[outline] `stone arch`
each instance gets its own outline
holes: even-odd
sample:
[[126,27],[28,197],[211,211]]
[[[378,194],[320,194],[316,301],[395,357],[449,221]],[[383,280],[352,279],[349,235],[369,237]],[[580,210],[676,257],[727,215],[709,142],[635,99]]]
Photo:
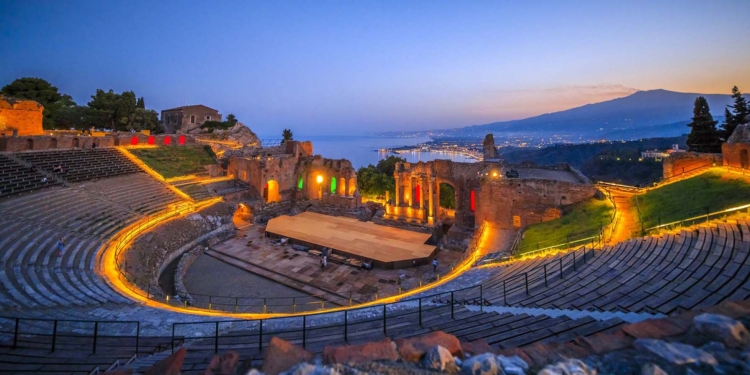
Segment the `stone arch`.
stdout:
[[5,137],[0,137],[0,151],[7,151],[7,138]]
[[458,202],[458,190],[452,182],[446,181],[441,181],[438,185],[438,194],[439,198],[438,202],[438,206],[442,208],[451,209],[456,209]]
[[49,146],[50,149],[54,149],[58,147],[57,146],[58,142],[56,138],[52,138],[50,141]]
[[337,190],[337,181],[336,177],[331,177],[330,188],[330,193],[332,194],[336,194]]
[[349,195],[353,197],[357,189],[357,184],[356,179],[355,177],[351,177],[348,182],[349,184]]
[[30,138],[26,140],[25,149],[28,150],[33,150],[34,146],[34,142],[33,139]]
[[80,144],[79,138],[73,138],[72,143],[72,148],[78,148]]
[[750,166],[750,161],[748,155],[748,150],[746,149],[742,149],[739,154],[740,164],[742,169],[748,169],[749,164]]
[[344,177],[340,177],[338,183],[338,194],[342,196],[345,196],[346,194],[346,186],[347,188],[346,180]]
[[267,203],[276,202],[280,201],[281,199],[279,192],[279,183],[275,180],[272,179],[267,181],[264,187],[263,192],[263,196]]

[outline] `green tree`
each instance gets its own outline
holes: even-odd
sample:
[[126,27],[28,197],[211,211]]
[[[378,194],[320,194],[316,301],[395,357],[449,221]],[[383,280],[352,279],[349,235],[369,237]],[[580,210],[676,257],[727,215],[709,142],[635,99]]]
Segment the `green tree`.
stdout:
[[139,97],[141,98],[138,98],[136,106],[137,106],[137,108],[145,109],[145,102],[143,97]]
[[54,122],[56,128],[61,129],[74,129],[83,130],[89,127],[85,120],[87,113],[90,109],[85,106],[73,106],[71,107],[64,107],[57,110],[52,114],[52,119]]
[[687,126],[691,127],[691,131],[688,137],[687,144],[690,151],[703,152],[720,152],[720,145],[719,134],[716,128],[717,121],[714,121],[707,102],[704,97],[700,96],[695,100],[692,120]]
[[293,140],[293,132],[289,129],[284,129],[282,133],[283,141],[288,141]]
[[[379,171],[392,178],[394,174],[396,165],[399,162],[406,162],[406,159],[391,155],[385,158],[378,161],[376,168]],[[395,179],[394,182],[395,185]]]
[[746,99],[735,85],[732,89],[733,104],[728,106],[725,110],[725,119],[722,125],[721,135],[726,141],[730,136],[738,125],[746,123],[750,114],[750,105]]
[[439,187],[440,195],[440,207],[451,209],[456,209],[455,194],[455,189],[450,185],[445,183],[441,183]]
[[226,118],[226,122],[234,126],[238,121],[235,116],[234,114],[228,114]]
[[121,94],[117,94],[112,90],[106,91],[97,89],[91,100],[88,104],[89,108],[96,111],[92,119],[101,120],[103,116],[104,121],[93,125],[98,126],[106,126],[118,131],[141,130],[154,130],[158,128],[158,114],[154,111],[139,107],[138,102],[145,102],[141,99],[136,99],[136,94],[132,91],[126,91]]
[[58,88],[43,79],[31,77],[23,77],[15,80],[1,89],[0,94],[20,99],[25,99],[37,101],[44,107],[43,114],[43,127],[46,129],[55,129],[55,124],[54,118],[56,112],[63,108],[68,108],[77,106],[69,95],[59,93]]

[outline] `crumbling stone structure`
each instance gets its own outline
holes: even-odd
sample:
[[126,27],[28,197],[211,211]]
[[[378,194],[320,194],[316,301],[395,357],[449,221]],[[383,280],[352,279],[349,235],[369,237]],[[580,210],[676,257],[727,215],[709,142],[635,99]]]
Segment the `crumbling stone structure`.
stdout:
[[0,96],[0,136],[22,136],[43,134],[43,129],[42,124],[44,107],[36,101],[15,99],[7,97]]
[[67,131],[48,131],[45,135],[25,136],[0,136],[0,152],[12,152],[49,150],[58,149],[70,149],[100,147],[106,147],[138,145],[178,146],[184,144],[195,144],[195,139],[190,135],[180,135],[170,134],[148,135],[141,133],[120,132],[110,133],[93,132],[94,135]]
[[689,152],[683,152],[679,153],[673,153],[662,161],[663,173],[663,179],[667,179],[683,175],[683,174],[693,172],[701,168],[711,166],[718,166],[722,165],[722,154]]
[[201,125],[208,121],[222,121],[222,115],[215,109],[202,105],[190,105],[161,110],[161,119],[160,121],[166,132],[171,133],[177,132],[182,133],[187,133],[199,129]]
[[[491,133],[484,140],[485,155],[494,157],[478,163],[460,163],[446,160],[412,163],[397,163],[394,175],[396,182],[396,193],[386,206],[384,219],[428,226],[454,223],[448,234],[448,242],[452,242],[451,233],[471,234],[486,221],[501,229],[519,229],[529,224],[555,219],[561,216],[561,207],[591,198],[596,194],[596,188],[583,174],[565,164],[548,167],[535,166],[532,162],[513,165],[504,163],[498,159]],[[440,206],[440,184],[449,184],[455,191],[455,209],[447,209]],[[515,169],[520,173],[518,178],[509,178],[504,173],[510,169]]]
[[750,169],[750,159],[748,155],[750,152],[750,123],[738,126],[726,142],[722,144],[722,153],[724,166],[742,169]]
[[257,191],[257,197],[267,203],[301,200],[316,200],[326,204],[350,208],[359,206],[361,199],[357,190],[356,173],[349,160],[343,159],[328,159],[314,154],[311,142],[287,141],[276,147],[260,148],[246,156],[231,156],[226,172],[247,183]]

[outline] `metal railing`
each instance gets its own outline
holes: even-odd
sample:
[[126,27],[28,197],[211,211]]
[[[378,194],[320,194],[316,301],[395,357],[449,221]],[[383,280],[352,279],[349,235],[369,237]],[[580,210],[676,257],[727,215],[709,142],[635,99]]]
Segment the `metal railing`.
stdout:
[[[367,324],[370,330],[374,328],[371,323],[380,323],[378,329],[382,328],[383,335],[388,336],[390,319],[392,329],[394,325],[393,320],[398,320],[398,326],[403,326],[403,318],[413,317],[414,323],[423,326],[425,316],[431,316],[435,310],[449,308],[451,317],[455,320],[455,306],[478,305],[483,312],[483,306],[490,305],[483,297],[483,286],[480,285],[408,299],[393,303],[305,315],[294,317],[285,317],[244,321],[233,320],[196,322],[180,322],[172,324],[172,343],[181,343],[201,341],[213,343],[213,350],[216,354],[223,345],[232,347],[257,345],[259,351],[272,336],[283,335],[287,340],[300,342],[303,349],[316,332],[324,331],[327,339],[339,337],[345,341],[349,340],[351,332],[357,332],[356,326]],[[190,335],[196,331],[204,332],[208,329],[196,329],[196,326],[213,327],[213,338],[209,335]],[[308,321],[316,318],[324,320],[328,319],[333,322],[311,325]],[[232,326],[232,333],[222,334],[222,329],[228,325]],[[404,307],[404,311],[397,311],[396,307]],[[245,325],[247,329],[241,329],[240,325]],[[390,306],[395,311],[388,312]],[[280,324],[274,323],[284,321]]]
[[[702,223],[707,223],[713,219],[720,219],[738,213],[743,210],[747,210],[747,213],[750,214],[750,204],[744,204],[739,206],[711,211],[711,207],[707,206],[706,207],[683,210],[672,214],[672,215],[687,216],[687,218],[669,222],[662,222],[662,218],[658,216],[657,217],[641,221],[642,227],[641,231],[644,235],[652,230],[663,229],[675,229],[680,227],[689,226]],[[643,223],[649,223],[648,226]]]
[[[8,337],[8,340],[0,340],[4,346],[8,346],[14,349],[19,348],[48,348],[51,353],[59,349],[59,345],[75,347],[79,352],[86,341],[91,348],[91,353],[95,354],[100,347],[115,348],[133,347],[133,353],[138,354],[140,346],[140,321],[75,320],[8,317],[0,316],[0,320],[5,322],[0,327],[14,326],[12,330],[5,328],[0,328],[0,335]],[[116,330],[120,332],[125,331],[134,332],[131,334],[115,334],[104,332],[108,326],[126,326]],[[89,334],[80,332],[92,332]]]
[[565,254],[557,259],[543,264],[528,271],[511,276],[511,277],[502,279],[502,293],[504,306],[508,306],[507,297],[507,293],[519,290],[524,290],[526,295],[531,296],[530,291],[536,282],[540,285],[543,280],[544,287],[548,287],[550,281],[559,278],[560,280],[564,279],[565,271],[572,268],[573,272],[577,272],[579,268],[595,257],[595,249],[591,248],[587,249],[585,246],[577,250]]

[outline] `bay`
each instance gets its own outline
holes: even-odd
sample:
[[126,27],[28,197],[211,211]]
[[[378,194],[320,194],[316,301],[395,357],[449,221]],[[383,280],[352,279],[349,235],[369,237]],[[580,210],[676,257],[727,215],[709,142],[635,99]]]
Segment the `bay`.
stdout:
[[[458,162],[476,162],[476,160],[457,153],[430,151],[398,151],[399,155],[382,150],[407,146],[412,146],[431,141],[429,137],[389,137],[367,136],[323,135],[317,135],[308,136],[295,134],[295,140],[312,141],[314,154],[319,154],[326,158],[337,159],[349,159],[355,169],[371,164],[375,165],[380,160],[390,155],[402,157],[409,162],[428,161],[439,159],[446,159]],[[258,136],[262,139],[270,139],[271,137]]]

